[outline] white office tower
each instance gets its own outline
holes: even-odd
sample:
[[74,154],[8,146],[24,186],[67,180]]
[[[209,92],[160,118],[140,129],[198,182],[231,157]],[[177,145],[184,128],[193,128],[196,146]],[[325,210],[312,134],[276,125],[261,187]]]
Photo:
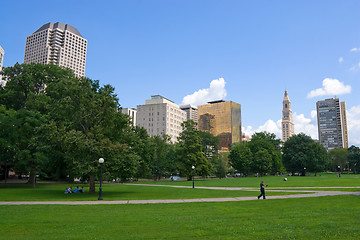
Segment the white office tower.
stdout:
[[190,105],[186,105],[180,106],[180,110],[181,109],[187,113],[187,120],[192,120],[197,123],[198,123],[198,108],[196,106],[192,105],[188,104]]
[[[0,46],[0,72],[2,71],[3,64],[4,54],[5,53],[3,48]],[[0,86],[4,86],[5,85],[5,81],[1,79],[3,78],[2,77],[1,73],[0,74]]]
[[187,120],[187,115],[185,111],[181,110],[179,106],[172,101],[163,97],[159,95],[153,95],[150,100],[146,100],[144,105],[137,105],[137,126],[144,127],[147,131],[150,136],[161,136],[164,134],[170,136],[172,143],[177,142],[177,138],[182,131],[181,123]]
[[128,115],[129,115],[130,118],[133,124],[133,126],[136,126],[136,120],[137,114],[137,110],[133,108],[122,108],[122,113]]
[[283,98],[282,124],[282,141],[284,142],[290,137],[294,135],[294,126],[292,116],[291,103],[288,96],[287,90],[285,90],[284,99]]
[[27,36],[25,48],[24,63],[28,64],[31,63],[54,64],[58,66],[69,68],[73,70],[76,76],[81,77],[85,77],[85,71],[87,48],[87,41],[79,32],[76,28],[68,24],[63,24],[58,22],[56,23],[47,23],[41,27],[31,35]]

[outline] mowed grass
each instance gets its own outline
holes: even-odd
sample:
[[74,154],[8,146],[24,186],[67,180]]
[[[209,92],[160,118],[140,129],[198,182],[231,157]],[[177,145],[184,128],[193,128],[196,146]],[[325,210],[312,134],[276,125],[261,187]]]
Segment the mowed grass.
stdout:
[[[212,187],[258,187],[261,181],[264,180],[265,184],[271,187],[340,187],[360,187],[360,175],[348,174],[350,175],[344,174],[339,178],[334,174],[321,173],[316,176],[310,175],[312,176],[274,176],[254,177],[225,178],[223,179],[195,179],[195,186]],[[193,182],[189,181],[169,181],[147,182],[144,181],[139,183],[173,185],[191,186]],[[287,181],[283,181],[285,177],[287,178]]]
[[234,202],[200,203],[104,205],[79,205],[75,206],[59,205],[40,205],[0,206],[0,239],[359,239],[360,233],[360,196],[332,196],[327,197],[292,199],[264,200]]
[[[327,190],[336,191],[360,191],[360,188],[343,188],[346,187],[360,187],[360,175],[343,175],[338,179],[335,174],[320,174],[317,176],[295,177],[287,177],[289,181],[283,181],[284,177],[278,176],[269,176],[258,178],[254,177],[238,178],[216,179],[198,179],[195,181],[195,189],[189,188],[176,188],[160,186],[150,186],[118,184],[103,184],[103,196],[104,200],[140,200],[163,199],[183,199],[206,198],[239,197],[245,197],[256,196],[260,193],[252,191],[237,191],[200,189],[196,187],[252,187],[257,189],[262,179],[269,188],[267,192],[267,196],[276,195],[297,194],[296,193],[276,192],[269,191],[272,189],[278,189],[282,188],[298,190],[322,191]],[[35,189],[27,184],[0,184],[0,201],[88,201],[97,200],[98,196],[98,192],[95,194],[88,194],[88,185],[84,185],[86,193],[68,194],[64,194],[64,190],[70,186],[74,188],[78,184],[48,183],[38,183]],[[143,184],[192,186],[192,181],[161,181],[155,182],[151,181],[147,182],[142,182]],[[328,189],[318,188],[316,187],[329,187]],[[302,187],[300,190],[294,187]],[[99,186],[97,184],[96,192]],[[313,187],[307,189],[305,187]],[[335,189],[330,187],[337,187]]]
[[[239,197],[257,196],[260,192],[248,191],[238,191],[216,190],[184,188],[179,188],[156,186],[126,185],[124,184],[103,184],[103,193],[102,195],[104,200],[139,200],[162,199],[183,199],[206,198]],[[94,201],[98,199],[98,184],[96,187],[96,194],[88,194],[88,186],[85,186],[86,193],[64,194],[65,187],[69,187],[69,184],[60,184],[38,183],[35,189],[27,184],[0,184],[0,201]],[[267,196],[276,195],[294,194],[295,193],[273,192],[269,192]]]

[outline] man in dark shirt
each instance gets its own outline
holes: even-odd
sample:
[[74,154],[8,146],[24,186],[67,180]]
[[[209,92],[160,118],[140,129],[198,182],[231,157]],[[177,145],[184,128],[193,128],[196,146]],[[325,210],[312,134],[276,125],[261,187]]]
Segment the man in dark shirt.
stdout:
[[265,194],[265,190],[264,181],[261,181],[260,186],[260,190],[261,194],[258,196],[258,200],[262,195],[264,200],[265,198],[266,200]]

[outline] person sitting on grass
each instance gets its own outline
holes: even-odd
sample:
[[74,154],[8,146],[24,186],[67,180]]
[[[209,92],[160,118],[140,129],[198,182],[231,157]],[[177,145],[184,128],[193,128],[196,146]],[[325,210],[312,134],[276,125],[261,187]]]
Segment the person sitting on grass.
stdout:
[[80,191],[80,193],[84,193],[84,190],[85,192],[83,185],[82,188]]
[[74,190],[73,192],[76,193],[80,192],[79,191],[79,187],[77,186]]
[[69,189],[65,188],[65,194],[68,194],[68,190]]
[[72,187],[70,186],[67,191],[69,192],[67,193],[72,193],[73,191],[72,192]]

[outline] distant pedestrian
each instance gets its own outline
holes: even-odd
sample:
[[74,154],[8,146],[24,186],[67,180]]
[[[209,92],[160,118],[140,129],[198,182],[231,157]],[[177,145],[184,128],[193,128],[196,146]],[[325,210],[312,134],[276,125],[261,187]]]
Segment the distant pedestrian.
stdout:
[[261,193],[258,197],[259,200],[262,195],[264,200],[265,198],[266,200],[265,194],[265,190],[264,181],[261,181],[260,186],[260,191]]

